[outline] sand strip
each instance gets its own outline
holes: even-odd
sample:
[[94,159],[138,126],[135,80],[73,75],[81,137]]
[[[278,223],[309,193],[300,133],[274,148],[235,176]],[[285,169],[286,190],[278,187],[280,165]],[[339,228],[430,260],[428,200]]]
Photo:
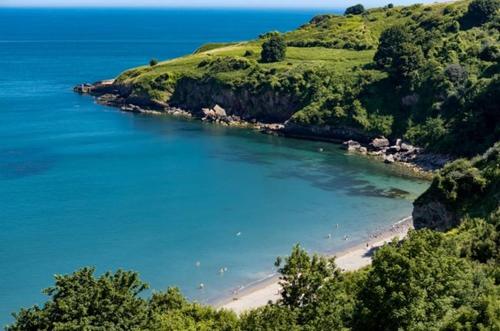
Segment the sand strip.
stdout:
[[[371,256],[374,250],[395,238],[404,238],[407,234],[408,230],[414,226],[410,216],[398,222],[390,229],[381,233],[372,235],[370,240],[342,252],[327,254],[331,256],[336,256],[336,263],[338,267],[345,271],[353,271],[371,264]],[[270,301],[274,302],[280,298],[280,293],[281,287],[279,284],[279,275],[275,275],[254,285],[244,289],[214,304],[215,308],[222,308],[232,310],[237,313],[263,306]]]

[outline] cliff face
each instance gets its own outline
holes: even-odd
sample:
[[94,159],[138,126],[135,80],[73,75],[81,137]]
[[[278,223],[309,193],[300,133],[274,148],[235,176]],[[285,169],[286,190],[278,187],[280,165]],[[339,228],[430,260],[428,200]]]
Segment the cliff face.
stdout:
[[210,108],[217,104],[223,107],[228,115],[236,115],[247,121],[254,120],[265,123],[282,123],[291,117],[301,106],[298,96],[288,93],[281,93],[280,91],[270,88],[262,88],[257,93],[252,89],[242,86],[234,87],[212,78],[204,79],[197,79],[185,77],[178,80],[175,89],[169,101],[170,106],[178,107],[189,110],[196,115],[200,113],[202,108]]
[[435,200],[437,201],[431,201],[424,203],[415,203],[413,213],[412,213],[415,229],[428,228],[440,231],[445,231],[457,226],[460,219],[458,214],[442,202]]
[[456,226],[465,217],[477,217],[486,218],[500,208],[500,143],[497,143],[484,154],[471,160],[460,159],[447,165],[437,173],[429,189],[414,202],[413,216],[415,228],[427,228],[444,231]]

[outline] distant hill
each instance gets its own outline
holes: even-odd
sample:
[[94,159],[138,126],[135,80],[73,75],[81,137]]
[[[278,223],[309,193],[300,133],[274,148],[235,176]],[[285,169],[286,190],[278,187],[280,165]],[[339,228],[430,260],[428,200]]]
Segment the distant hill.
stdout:
[[[176,106],[200,115],[202,108],[211,108],[217,104],[223,108],[227,115],[233,115],[247,121],[275,122],[286,123],[285,130],[301,130],[313,136],[319,132],[318,128],[330,128],[323,135],[335,137],[338,128],[363,134],[368,138],[383,135],[392,139],[400,138],[434,152],[448,153],[460,156],[472,156],[483,152],[500,138],[499,90],[500,26],[497,0],[482,0],[482,6],[470,6],[470,1],[399,7],[389,6],[367,10],[357,15],[322,15],[314,17],[310,22],[289,33],[269,32],[252,41],[204,45],[193,54],[149,66],[143,66],[126,71],[117,78],[114,85],[123,102],[149,107]],[[262,44],[273,38],[282,38],[287,47],[285,58],[280,62],[265,63],[261,61]]]

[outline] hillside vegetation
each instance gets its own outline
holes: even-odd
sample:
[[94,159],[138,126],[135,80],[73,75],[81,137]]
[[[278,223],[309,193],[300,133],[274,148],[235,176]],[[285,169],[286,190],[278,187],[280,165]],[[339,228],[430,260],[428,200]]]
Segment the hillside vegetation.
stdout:
[[[498,186],[500,154],[500,143],[472,162],[458,160],[439,173],[427,194],[436,194],[435,199],[444,203],[449,200],[462,203],[460,220],[446,234],[426,229],[410,232],[409,237],[400,242],[395,241],[375,251],[372,265],[359,271],[344,273],[335,266],[335,259],[309,255],[299,246],[295,246],[288,258],[276,260],[283,287],[281,300],[238,316],[229,311],[216,309],[187,301],[177,289],[171,288],[164,292],[155,292],[148,299],[141,295],[147,286],[136,273],[121,271],[95,276],[93,268],[84,268],[72,274],[56,276],[56,284],[43,292],[50,297],[44,305],[21,310],[15,315],[15,322],[6,329],[12,331],[73,330],[176,330],[264,331],[385,330],[500,330],[500,215]],[[477,208],[477,201],[493,201],[489,208]]]
[[403,7],[386,7],[367,10],[359,15],[321,15],[295,30],[282,35],[287,46],[285,59],[265,64],[261,60],[262,44],[280,33],[269,32],[252,41],[226,44],[210,44],[203,46],[193,54],[149,66],[145,66],[126,71],[118,77],[115,83],[128,101],[146,104],[151,100],[187,109],[195,113],[204,107],[222,106],[229,115],[237,115],[246,120],[258,120],[264,122],[284,122],[305,127],[330,125],[360,130],[370,136],[383,135],[393,138],[401,138],[432,151],[472,156],[483,152],[500,138],[499,92],[500,24],[497,0],[482,0],[493,5],[470,6],[470,1]]
[[[372,265],[354,272],[342,272],[335,264],[335,259],[309,255],[299,246],[294,246],[289,257],[275,261],[283,288],[281,300],[238,316],[230,311],[219,310],[188,301],[174,288],[144,296],[147,286],[135,272],[119,271],[96,276],[94,268],[84,268],[69,275],[56,276],[55,285],[45,290],[48,300],[42,305],[20,310],[8,331],[67,330],[198,330],[273,331],[352,330],[395,331],[500,330],[500,143],[496,143],[499,132],[499,24],[497,0],[472,0],[438,5],[375,9],[351,16],[323,16],[314,18],[309,24],[278,38],[276,33],[267,34],[255,41],[225,45],[208,45],[189,56],[131,70],[118,77],[115,86],[126,100],[152,100],[196,107],[222,101],[226,110],[253,118],[280,119],[303,125],[341,125],[394,136],[403,135],[410,140],[432,149],[469,155],[484,151],[479,157],[455,160],[436,174],[429,189],[415,201],[414,217],[417,228],[406,239],[387,244],[374,252]],[[271,46],[281,52],[283,40],[288,45],[284,62],[259,63],[261,43],[275,37]],[[236,99],[256,107],[245,113]],[[255,100],[271,102],[275,108],[259,107]]]

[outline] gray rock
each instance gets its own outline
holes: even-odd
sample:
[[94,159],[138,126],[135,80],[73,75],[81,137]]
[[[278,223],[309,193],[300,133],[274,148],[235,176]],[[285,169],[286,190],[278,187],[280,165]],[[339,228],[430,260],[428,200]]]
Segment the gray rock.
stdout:
[[392,155],[385,155],[384,158],[384,162],[390,164],[395,162],[394,156]]
[[226,117],[227,115],[226,110],[221,107],[217,104],[216,104],[213,109],[214,112],[217,117]]
[[362,145],[358,142],[353,140],[349,140],[344,142],[343,141],[342,148],[348,151],[354,151],[358,150],[361,146]]
[[206,108],[202,108],[202,112],[204,116],[204,118],[215,118],[216,113],[215,112],[213,109]]
[[374,138],[370,144],[371,147],[375,149],[381,149],[389,146],[390,144],[388,139],[384,137],[380,137],[380,138]]
[[459,224],[459,217],[442,203],[438,201],[429,201],[425,203],[414,203],[414,208],[412,214],[415,228],[418,229],[427,228],[435,230],[445,231]]
[[407,152],[411,151],[411,152],[415,151],[415,147],[412,146],[412,145],[404,143],[403,144],[402,142],[400,147],[401,151]]
[[397,145],[395,145],[390,147],[385,150],[385,153],[390,154],[395,154],[399,152],[401,148]]

